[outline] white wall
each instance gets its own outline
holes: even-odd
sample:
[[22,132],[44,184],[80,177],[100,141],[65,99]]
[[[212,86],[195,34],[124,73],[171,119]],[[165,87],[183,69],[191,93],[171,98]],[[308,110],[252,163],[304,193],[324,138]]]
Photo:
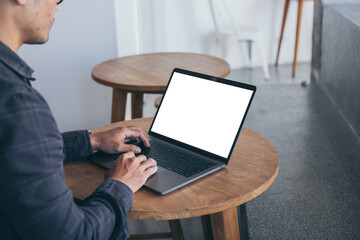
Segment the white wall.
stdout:
[[94,82],[91,77],[91,69],[99,63],[117,56],[114,1],[65,0],[59,7],[48,43],[41,45],[25,45],[20,49],[19,54],[35,71],[34,75],[37,79],[33,85],[46,99],[52,110],[61,131],[80,129],[90,129],[110,123],[111,97],[112,93],[111,89]]
[[[119,56],[124,56],[144,52],[179,51],[190,52],[209,53],[209,37],[213,30],[212,22],[207,0],[138,0],[140,12],[134,0],[94,1],[79,0],[75,1],[66,0],[60,5],[48,44],[38,46],[23,46],[18,53],[35,71],[34,75],[37,79],[33,85],[47,100],[53,112],[61,131],[80,129],[90,129],[110,123],[112,89],[99,84],[91,79],[91,69],[100,62]],[[265,36],[268,59],[270,63],[274,62],[283,9],[283,0],[227,0],[236,21],[242,24],[247,24],[260,28]],[[305,3],[299,53],[299,61],[311,61],[312,3]],[[296,2],[292,1],[287,24],[280,63],[292,62],[296,19]],[[154,95],[145,95],[145,103],[144,116],[151,116],[155,111],[153,104]],[[241,51],[234,49],[234,55],[228,60],[233,68],[243,65],[236,53]],[[136,39],[137,13],[139,12],[141,27],[139,44]],[[254,65],[260,64],[256,51],[254,51]],[[127,118],[131,117],[129,107],[127,113]]]
[[[214,27],[209,6],[207,0],[122,0],[117,2],[116,6],[118,38],[118,53],[119,57],[140,53],[163,52],[193,52],[209,54],[213,54],[210,50],[211,36],[214,31]],[[264,36],[267,59],[269,64],[274,64],[276,55],[282,20],[284,4],[285,0],[225,0],[230,10],[234,20],[237,24],[253,26],[261,30]],[[298,62],[309,62],[311,58],[313,13],[313,2],[305,2],[303,12],[300,39],[300,44],[298,52]],[[297,11],[297,1],[291,1],[279,60],[280,64],[292,62],[294,53]],[[245,66],[243,46],[236,45],[232,47],[232,52],[227,59],[232,69]],[[153,103],[157,95],[144,95],[144,116],[152,116],[156,110]],[[260,57],[255,46],[253,52],[253,66],[261,65]],[[126,114],[126,119],[130,119],[130,99],[128,98]]]
[[[175,51],[195,52],[211,54],[210,50],[211,36],[214,30],[213,22],[208,4],[208,0],[139,0],[141,15],[141,44],[142,52]],[[266,48],[266,52],[269,63],[273,64],[275,60],[283,13],[284,0],[225,0],[230,9],[231,15],[237,24],[253,26],[261,30],[264,36]],[[310,61],[311,57],[312,40],[313,2],[305,2],[304,6],[298,58],[298,62],[305,61]],[[291,1],[282,47],[280,58],[280,63],[291,63],[293,59],[295,40],[297,9],[297,1]],[[243,52],[241,47],[235,45],[231,54],[227,60],[230,64],[232,68],[237,68],[245,65],[242,56]],[[261,64],[256,47],[254,48],[254,66]],[[228,19],[224,15],[224,23]]]

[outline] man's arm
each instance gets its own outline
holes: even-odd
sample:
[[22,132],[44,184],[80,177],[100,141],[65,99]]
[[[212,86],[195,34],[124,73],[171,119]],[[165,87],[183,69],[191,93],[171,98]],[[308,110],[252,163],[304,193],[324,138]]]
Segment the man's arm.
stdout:
[[146,178],[156,171],[155,162],[150,159],[145,160],[128,154],[121,157],[116,163],[114,168],[128,170],[120,174],[117,170],[109,176],[92,195],[87,198],[81,206],[76,205],[73,201],[72,191],[66,186],[62,163],[64,158],[63,141],[48,107],[40,95],[34,98],[34,92],[27,90],[19,92],[9,90],[6,95],[0,97],[0,108],[2,112],[0,116],[0,189],[0,222],[5,221],[11,225],[11,229],[0,229],[7,234],[15,234],[24,239],[106,239],[110,237],[116,239],[124,239],[128,236],[126,215],[132,206],[133,193],[145,182]]
[[92,154],[92,150],[93,151],[89,135],[89,132],[86,130],[77,130],[79,131],[75,131],[65,132],[61,134],[63,139],[64,146],[63,150],[65,155],[64,163],[86,158],[87,157]]
[[114,129],[102,132],[97,132],[90,135],[89,134],[88,130],[84,130],[74,131],[62,133],[62,136],[64,144],[64,153],[66,157],[64,162],[68,162],[85,158],[91,154],[92,154],[93,150],[98,151],[102,151],[108,153],[113,153],[126,152],[130,151],[136,153],[140,153],[141,149],[135,145],[129,144],[125,144],[126,139],[139,138],[143,142],[146,147],[150,147],[148,136],[141,128],[137,127],[119,127]]

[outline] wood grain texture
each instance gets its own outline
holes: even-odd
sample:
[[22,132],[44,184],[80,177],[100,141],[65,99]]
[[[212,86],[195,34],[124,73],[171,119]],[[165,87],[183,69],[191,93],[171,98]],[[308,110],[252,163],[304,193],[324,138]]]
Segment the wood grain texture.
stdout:
[[297,24],[296,33],[295,46],[293,63],[292,72],[292,77],[295,77],[296,73],[297,63],[297,59],[299,43],[300,32],[302,15],[303,5],[303,4],[305,0],[298,0],[298,7]]
[[[274,146],[265,138],[259,134],[247,128],[243,128],[228,166],[223,169],[201,179],[169,194],[162,196],[157,195],[146,189],[142,188],[134,195],[134,203],[132,208],[128,215],[129,219],[137,219],[146,220],[150,219],[167,220],[178,219],[211,214],[223,211],[240,205],[256,197],[265,191],[273,182],[278,174],[279,166],[278,155]],[[73,190],[74,196],[79,199],[83,199],[92,193],[100,184],[104,178],[104,170],[83,161],[77,161],[77,162],[64,165],[67,185]],[[120,126],[140,126],[147,132],[153,118],[143,118],[123,122],[119,122],[96,129],[94,131],[101,131]]]
[[214,240],[229,239],[234,240],[240,240],[240,234],[238,226],[238,219],[236,206],[232,208],[228,209],[218,213],[213,214],[210,216],[212,229],[212,233],[214,238]]
[[[295,42],[294,58],[293,63],[292,73],[292,77],[295,77],[296,73],[297,61],[297,55],[299,42],[300,30],[302,14],[303,4],[306,1],[314,1],[312,0],[295,0],[299,3],[298,4],[297,26]],[[282,24],[280,38],[279,40],[277,54],[276,59],[275,66],[278,66],[279,56],[283,37],[284,29],[285,29],[286,21],[291,0],[285,0],[284,10]]]
[[290,0],[285,0],[284,10],[282,24],[280,37],[278,46],[277,55],[276,59],[275,66],[278,66],[278,63],[280,51],[283,37],[284,29],[285,29],[286,21],[288,13],[288,11],[290,4]]
[[189,53],[154,53],[150,54],[144,54],[124,57],[110,60],[99,64],[92,69],[92,78],[99,83],[105,85],[125,91],[130,92],[155,93],[163,93],[164,91],[170,76],[174,68],[181,68],[189,70],[219,77],[226,77],[230,72],[230,67],[228,63],[222,59],[203,54]]
[[141,118],[143,114],[143,98],[144,94],[142,93],[132,93],[132,119]]
[[120,120],[124,120],[125,118],[126,103],[127,97],[127,92],[122,91],[114,88],[113,90],[112,107],[111,124]]

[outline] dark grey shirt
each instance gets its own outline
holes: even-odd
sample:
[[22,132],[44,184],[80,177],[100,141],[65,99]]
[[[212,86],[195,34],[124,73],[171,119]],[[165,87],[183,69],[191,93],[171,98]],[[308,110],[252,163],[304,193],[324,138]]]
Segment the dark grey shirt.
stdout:
[[63,163],[88,156],[92,150],[89,135],[86,130],[69,132],[61,135],[53,116],[45,100],[36,90],[31,87],[30,81],[36,80],[32,77],[33,70],[15,53],[0,41],[0,239],[121,239],[128,238],[127,213],[132,206],[133,192],[124,184],[115,180],[107,179],[80,205],[74,204],[72,192],[66,185],[63,168]]

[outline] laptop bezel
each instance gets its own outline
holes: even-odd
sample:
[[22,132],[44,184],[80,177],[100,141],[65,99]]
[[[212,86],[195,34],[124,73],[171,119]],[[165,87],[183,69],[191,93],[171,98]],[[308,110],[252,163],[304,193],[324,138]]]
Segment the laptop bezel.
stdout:
[[[161,100],[158,108],[151,124],[148,133],[149,135],[172,144],[185,149],[191,151],[209,158],[215,160],[222,162],[227,165],[230,159],[243,125],[249,109],[255,94],[256,90],[256,86],[226,79],[212,76],[179,68],[175,68],[172,73],[170,77],[163,96]],[[252,94],[241,122],[228,155],[226,159],[223,157],[193,146],[187,144],[171,138],[152,131],[152,128],[155,121],[158,113],[161,108],[162,103],[166,96],[167,90],[170,84],[172,79],[175,72],[192,76],[229,85],[246,89],[252,91]]]

